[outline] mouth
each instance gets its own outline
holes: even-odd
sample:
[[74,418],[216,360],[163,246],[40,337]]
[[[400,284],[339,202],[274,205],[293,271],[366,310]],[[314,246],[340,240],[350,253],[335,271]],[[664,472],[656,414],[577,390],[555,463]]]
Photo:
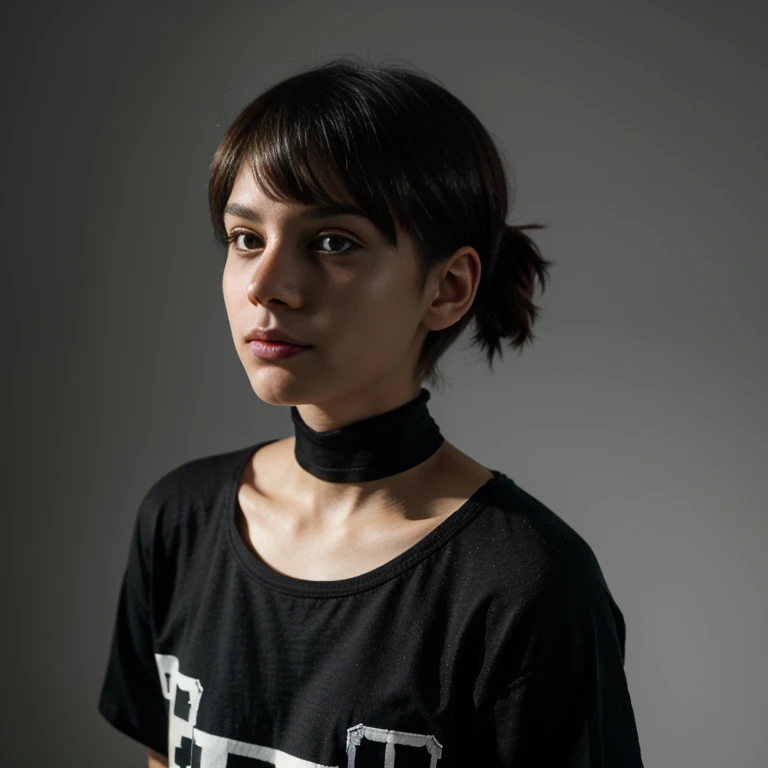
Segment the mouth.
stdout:
[[274,342],[259,340],[248,341],[248,345],[254,355],[262,359],[273,360],[288,358],[306,351],[313,348],[310,346],[299,345],[283,342]]
[[253,339],[248,342],[249,346],[255,344],[267,347],[288,347],[305,349],[310,347],[310,345],[302,345],[291,342],[281,341],[278,340],[272,341],[257,339]]
[[276,343],[302,347],[308,347],[312,345],[302,343],[286,334],[286,338],[281,338],[282,332],[278,329],[266,329],[254,328],[245,337],[246,342]]

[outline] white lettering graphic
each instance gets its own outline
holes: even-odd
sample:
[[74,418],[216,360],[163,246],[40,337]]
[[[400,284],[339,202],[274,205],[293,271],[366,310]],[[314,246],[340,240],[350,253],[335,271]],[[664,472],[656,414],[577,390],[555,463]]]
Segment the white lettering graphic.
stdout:
[[[168,745],[169,768],[227,768],[229,755],[249,758],[281,768],[339,768],[302,759],[271,747],[231,739],[202,731],[196,727],[198,711],[204,688],[200,680],[185,675],[180,671],[178,657],[167,654],[154,654],[164,696],[169,702]],[[361,723],[346,730],[347,768],[355,768],[356,751],[364,739],[385,744],[383,768],[395,768],[395,745],[425,748],[431,757],[430,768],[435,768],[442,754],[442,747],[434,736],[370,727]]]

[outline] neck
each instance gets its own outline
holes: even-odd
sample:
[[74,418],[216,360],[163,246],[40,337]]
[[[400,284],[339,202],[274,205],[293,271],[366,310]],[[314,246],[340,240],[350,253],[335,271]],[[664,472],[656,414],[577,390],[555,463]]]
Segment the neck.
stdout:
[[446,441],[426,408],[431,393],[421,387],[419,393],[382,411],[321,431],[308,425],[295,405],[290,408],[295,433],[293,443],[285,446],[294,453],[282,485],[291,488],[291,493],[310,514],[327,515],[329,510],[337,510],[340,515],[347,516],[365,509],[399,508],[435,468]]

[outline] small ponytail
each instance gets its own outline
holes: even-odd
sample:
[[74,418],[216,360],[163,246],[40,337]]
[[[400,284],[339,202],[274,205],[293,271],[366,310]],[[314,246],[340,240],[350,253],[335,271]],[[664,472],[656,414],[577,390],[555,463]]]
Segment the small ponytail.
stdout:
[[544,292],[549,274],[548,268],[555,262],[544,259],[536,244],[523,230],[534,229],[543,229],[546,225],[534,224],[519,226],[505,224],[500,233],[498,244],[488,264],[488,272],[483,278],[476,297],[475,325],[477,329],[473,337],[473,343],[479,344],[486,354],[491,370],[495,354],[501,355],[501,338],[509,338],[509,348],[521,348],[534,337],[532,326],[540,315],[539,308],[532,302],[537,277]]

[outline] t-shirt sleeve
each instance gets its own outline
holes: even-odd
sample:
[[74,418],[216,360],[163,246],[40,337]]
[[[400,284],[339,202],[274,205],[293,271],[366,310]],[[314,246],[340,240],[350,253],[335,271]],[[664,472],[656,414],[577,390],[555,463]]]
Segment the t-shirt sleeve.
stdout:
[[635,719],[624,668],[626,631],[624,619],[607,586],[597,565],[594,570],[570,580],[562,576],[524,606],[518,614],[510,617],[502,640],[486,672],[486,694],[477,709],[479,742],[487,756],[482,764],[502,768],[538,768],[545,765],[555,768],[643,768]]
[[159,753],[167,755],[168,708],[162,690],[154,653],[150,590],[152,554],[152,511],[153,487],[142,502],[134,524],[127,561],[119,592],[106,671],[103,679],[98,706],[99,713],[118,730]]

